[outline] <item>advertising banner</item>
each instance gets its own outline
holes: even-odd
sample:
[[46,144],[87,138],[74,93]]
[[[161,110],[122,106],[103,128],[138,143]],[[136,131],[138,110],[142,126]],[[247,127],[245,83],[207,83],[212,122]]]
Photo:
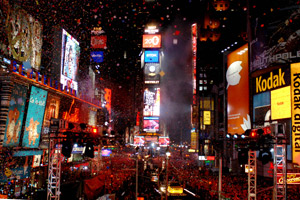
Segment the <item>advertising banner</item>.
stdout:
[[300,109],[299,105],[300,93],[300,76],[299,71],[300,67],[300,63],[294,63],[296,64],[291,64],[291,105],[292,111],[291,116],[292,122],[291,127],[292,125],[292,162],[297,164],[300,165],[300,124]]
[[32,148],[36,148],[39,146],[39,142],[40,138],[42,125],[43,121],[47,97],[47,91],[41,89],[34,86],[32,86],[31,91],[29,102],[26,119],[24,133],[22,142],[22,146],[25,147]]
[[271,72],[265,73],[259,76],[255,77],[255,81],[253,85],[253,92],[255,93],[259,93],[272,90],[290,85],[290,68],[288,67],[282,66],[282,67],[272,70]]
[[158,132],[159,130],[159,117],[144,117],[143,126],[143,131],[150,132]]
[[62,40],[61,61],[61,75],[60,82],[63,86],[63,87],[67,86],[68,89],[72,89],[78,91],[77,74],[79,65],[80,51],[80,47],[79,42],[72,37],[68,32],[63,29],[62,32]]
[[145,50],[145,58],[144,56],[145,60],[144,59],[145,63],[158,63],[159,61],[159,51],[157,50]]
[[7,28],[6,32],[8,37],[10,54],[12,54],[14,59],[23,62],[24,69],[29,69],[33,68],[40,71],[41,60],[42,46],[43,41],[42,38],[42,27],[41,23],[30,15],[24,10],[19,7],[15,6],[9,6],[10,11],[6,19],[6,28]]
[[93,61],[93,62],[98,63],[102,63],[104,58],[104,52],[102,51],[92,51],[91,53],[91,57]]
[[198,139],[197,134],[195,130],[196,129],[192,129],[191,134],[191,149],[195,149],[196,151],[197,147],[197,143]]
[[3,144],[3,147],[15,147],[19,145],[20,139],[20,135],[23,122],[24,113],[27,94],[27,88],[28,87],[17,84],[15,84],[13,89],[12,91],[11,98],[9,104],[8,116],[7,117],[6,126]]
[[235,134],[240,134],[244,133],[246,129],[251,129],[251,125],[249,111],[249,84],[248,61],[248,45],[246,44],[234,51],[228,55],[228,68],[226,74],[228,100],[227,113],[228,111],[228,133]]
[[160,116],[160,88],[154,87],[146,87],[144,91],[144,101],[143,116]]
[[[288,184],[300,184],[300,173],[287,173],[286,182]],[[281,173],[277,173],[277,184],[282,185],[283,183],[283,174]]]
[[211,111],[203,111],[203,119],[204,117],[203,124],[206,125],[211,125]]
[[161,48],[161,35],[159,34],[150,34],[148,35],[143,35],[143,39],[142,48]]
[[274,120],[287,118],[291,118],[291,91],[290,86],[289,86],[274,90],[271,91],[271,119]]
[[145,140],[143,136],[134,136],[134,146],[144,146]]
[[252,17],[249,17],[250,21],[251,38],[250,45],[250,70],[251,72],[279,64],[299,62],[300,56],[300,33],[299,24],[300,20],[299,3],[297,0],[286,1],[278,0],[273,0],[268,2],[257,0],[250,0],[249,12]]
[[170,138],[168,137],[159,137],[159,146],[164,147],[171,145],[170,144]]
[[5,169],[0,171],[0,182],[5,182],[6,184],[9,180],[16,179],[18,180],[23,179],[30,177],[31,167],[33,157],[31,156],[24,156],[26,157],[22,157],[14,158],[15,159],[11,162],[15,164]]
[[91,36],[91,48],[96,49],[106,49],[107,47],[107,36],[105,35],[100,35],[96,36]]

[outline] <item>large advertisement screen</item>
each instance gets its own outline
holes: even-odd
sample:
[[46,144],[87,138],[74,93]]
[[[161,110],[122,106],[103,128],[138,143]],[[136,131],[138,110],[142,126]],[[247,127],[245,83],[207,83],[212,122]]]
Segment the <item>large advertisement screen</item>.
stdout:
[[3,147],[14,147],[19,145],[20,139],[20,135],[23,122],[24,113],[27,94],[27,87],[21,85],[15,84],[13,90],[12,89],[11,99],[9,103],[8,117],[7,117],[5,133],[4,138]]
[[145,63],[158,63],[159,61],[159,51],[155,50],[146,50],[145,53]]
[[148,34],[150,35],[143,35],[143,39],[142,48],[161,48],[161,35],[157,34],[154,35],[150,34],[152,35]]
[[68,32],[63,29],[62,32],[62,41],[61,62],[61,75],[60,82],[63,86],[63,87],[67,86],[68,89],[78,90],[77,75],[79,64],[80,53],[80,49],[79,42],[72,37]]
[[[19,7],[12,5],[8,5],[8,0],[6,5],[4,5],[5,9],[0,11],[8,10],[6,18],[2,19],[0,18],[6,26],[2,26],[6,28],[7,38],[9,43],[9,47],[3,51],[6,53],[9,51],[9,55],[12,55],[14,59],[23,62],[23,66],[25,70],[33,68],[40,71],[41,62],[42,44],[43,44],[42,35],[43,29],[42,25],[39,21],[35,19],[24,10]],[[0,44],[2,39],[6,38],[1,34]],[[2,0],[1,4],[4,3]],[[2,13],[1,11],[1,17]]]
[[29,102],[26,119],[24,133],[22,142],[22,146],[24,147],[33,148],[37,148],[39,145],[40,138],[44,115],[47,97],[47,91],[44,90],[36,87],[32,85]]
[[171,145],[170,144],[170,138],[168,137],[159,137],[159,146],[164,147]]
[[299,1],[295,0],[286,1],[278,0],[260,1],[262,0],[250,0],[249,12],[252,17],[249,17],[251,26],[251,36],[252,38],[250,42],[250,70],[251,72],[279,64],[299,62],[300,56],[300,33],[299,24],[300,20]]
[[290,86],[289,86],[274,90],[271,91],[271,119],[274,120],[288,118],[292,117],[291,116],[291,92]]
[[144,117],[143,126],[143,131],[150,132],[158,132],[159,130],[159,117]]
[[143,115],[146,116],[160,116],[160,88],[156,87],[146,87],[144,91],[144,102]]
[[134,136],[134,146],[144,146],[145,142],[145,138],[142,136]]
[[228,133],[235,134],[241,134],[245,132],[245,130],[250,129],[251,125],[249,111],[249,84],[248,61],[248,45],[246,44],[244,45],[228,55],[228,68],[226,74],[228,100],[227,113],[228,111]]

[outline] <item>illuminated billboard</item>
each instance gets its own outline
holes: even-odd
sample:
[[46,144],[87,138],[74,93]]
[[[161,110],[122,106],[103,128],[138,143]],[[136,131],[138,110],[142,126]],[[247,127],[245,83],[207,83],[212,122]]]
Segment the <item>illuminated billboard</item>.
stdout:
[[144,102],[143,115],[146,116],[160,116],[160,88],[154,87],[146,87],[144,91]]
[[68,89],[78,90],[77,75],[79,65],[80,51],[80,47],[78,41],[73,38],[68,32],[63,29],[62,32],[62,40],[61,61],[61,75],[60,82],[63,86],[63,87],[67,86]]
[[92,61],[95,63],[102,63],[104,58],[104,52],[102,51],[92,51],[91,54]]
[[291,92],[290,86],[289,86],[274,90],[271,91],[271,119],[274,120],[288,118],[292,117],[291,116]]
[[145,140],[143,136],[134,136],[134,146],[144,146],[145,142]]
[[170,144],[170,138],[168,137],[159,137],[159,146],[163,147],[171,145]]
[[143,35],[143,39],[142,48],[161,48],[161,35],[157,34],[150,34],[152,35],[148,34],[150,35]]
[[91,36],[91,48],[96,49],[106,49],[107,47],[107,36],[105,35],[99,35],[95,36]]
[[32,86],[30,96],[29,102],[26,119],[22,144],[23,147],[33,148],[37,148],[39,145],[40,138],[44,115],[47,97],[47,91],[41,89],[34,86]]
[[148,132],[158,132],[159,130],[159,117],[144,117],[143,124],[143,131]]
[[145,53],[145,57],[144,55],[145,61],[144,59],[145,63],[158,63],[159,61],[159,51],[157,50],[146,50]]
[[292,159],[293,163],[300,165],[300,136],[300,111],[299,106],[300,92],[300,79],[299,75],[300,63],[294,63],[296,64],[291,64],[291,105],[292,111],[291,116],[292,122],[291,127],[293,127],[292,130]]
[[11,100],[9,101],[9,105],[8,116],[6,122],[6,126],[3,144],[3,147],[11,147],[18,146],[19,144],[20,139],[20,135],[22,127],[23,120],[26,101],[27,93],[27,87],[21,85],[15,84],[13,90],[12,89]]
[[228,100],[227,113],[228,111],[228,133],[235,134],[241,134],[245,132],[245,130],[250,129],[251,125],[249,111],[249,84],[248,61],[248,45],[246,44],[234,51],[228,55],[228,68],[226,74]]
[[102,149],[101,152],[101,156],[105,157],[109,157],[112,153],[112,150],[110,149]]
[[[9,55],[15,59],[22,62],[23,66],[25,70],[33,68],[39,71],[40,69],[41,63],[42,47],[43,43],[42,36],[43,29],[42,25],[39,21],[35,19],[24,10],[19,7],[13,5],[9,6],[9,5],[5,5],[4,7],[8,6],[5,10],[7,9],[9,12],[5,20],[5,17],[1,18],[1,22],[3,19],[3,28],[6,28],[7,38],[3,34],[0,40],[2,42],[2,38],[8,39],[9,47],[3,52],[9,51]],[[2,28],[1,26],[0,33]]]

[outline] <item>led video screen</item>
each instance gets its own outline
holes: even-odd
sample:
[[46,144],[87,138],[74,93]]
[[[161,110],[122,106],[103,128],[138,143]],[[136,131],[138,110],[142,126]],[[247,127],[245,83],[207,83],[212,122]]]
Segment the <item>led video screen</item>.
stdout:
[[158,63],[159,61],[159,51],[155,50],[151,51],[150,50],[146,50],[145,53],[145,63]]
[[146,87],[144,91],[144,102],[143,115],[146,116],[159,116],[160,114],[160,88],[154,87]]
[[68,32],[63,29],[62,32],[62,40],[61,61],[61,75],[60,82],[63,86],[63,87],[67,86],[68,89],[78,90],[77,75],[79,64],[80,53],[80,49],[79,42],[72,37]]
[[143,126],[143,131],[150,132],[155,132],[159,131],[159,117],[144,117]]

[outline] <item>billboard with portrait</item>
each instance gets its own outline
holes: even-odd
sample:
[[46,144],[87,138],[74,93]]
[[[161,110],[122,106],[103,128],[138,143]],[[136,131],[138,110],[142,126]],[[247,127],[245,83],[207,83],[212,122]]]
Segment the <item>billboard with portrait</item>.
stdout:
[[27,88],[28,87],[17,84],[15,84],[13,89],[12,91],[11,98],[9,104],[8,116],[6,122],[5,134],[4,136],[3,147],[14,147],[19,145],[20,139],[20,135],[23,122],[24,113],[27,94]]
[[250,21],[251,38],[250,45],[250,70],[251,72],[272,66],[280,64],[299,62],[300,58],[300,30],[299,26],[300,20],[300,14],[299,1],[295,0],[286,1],[278,0],[266,0],[262,1],[258,0],[250,0],[249,12],[252,17],[249,17]]
[[159,130],[159,117],[144,117],[143,124],[143,131],[148,132],[158,132]]
[[37,148],[39,145],[40,138],[44,115],[47,97],[47,91],[41,89],[34,86],[32,86],[31,89],[30,97],[28,107],[26,119],[22,144],[23,147],[33,148]]
[[245,130],[250,129],[251,125],[249,111],[249,84],[248,61],[248,44],[246,44],[234,51],[228,55],[227,60],[228,68],[226,74],[228,101],[227,111],[228,113],[228,133],[235,134],[241,134],[245,132]]
[[144,91],[144,102],[143,115],[146,116],[160,116],[160,88],[156,87],[146,87]]
[[63,86],[63,87],[67,86],[68,89],[78,90],[77,75],[79,64],[80,53],[80,49],[79,42],[72,37],[68,32],[63,29],[62,31],[62,35],[61,66],[61,73],[60,82]]

